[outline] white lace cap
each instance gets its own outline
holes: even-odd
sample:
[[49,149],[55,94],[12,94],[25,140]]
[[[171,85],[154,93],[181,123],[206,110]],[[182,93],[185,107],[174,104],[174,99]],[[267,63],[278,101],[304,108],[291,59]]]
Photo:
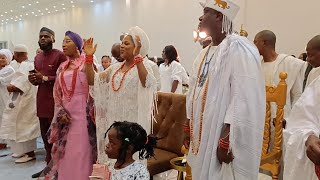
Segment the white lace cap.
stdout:
[[140,27],[136,26],[135,27],[131,27],[128,32],[128,35],[131,35],[133,39],[135,45],[137,44],[136,40],[136,36],[140,36],[139,37],[141,41],[141,45],[142,45],[140,50],[140,54],[143,58],[144,57],[148,54],[150,47],[150,43],[149,39],[147,35]]

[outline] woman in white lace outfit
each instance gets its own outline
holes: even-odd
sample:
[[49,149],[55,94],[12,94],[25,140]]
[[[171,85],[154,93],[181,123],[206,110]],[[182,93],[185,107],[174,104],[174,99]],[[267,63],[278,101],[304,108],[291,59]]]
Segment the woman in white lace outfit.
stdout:
[[[98,163],[107,164],[108,160],[104,152],[105,144],[106,144],[104,135],[108,127],[116,121],[128,121],[138,123],[149,133],[151,132],[151,128],[153,104],[153,98],[156,91],[156,80],[149,65],[142,60],[147,54],[150,46],[148,37],[142,29],[138,27],[129,28],[128,34],[123,39],[120,49],[121,57],[126,60],[123,62],[114,64],[101,73],[95,73],[92,61],[86,61],[86,72],[89,85],[93,85],[91,88],[91,93],[94,97],[96,109],[96,120],[98,149]],[[85,42],[85,49],[87,56],[92,56],[96,50],[96,46],[93,46],[93,40]]]

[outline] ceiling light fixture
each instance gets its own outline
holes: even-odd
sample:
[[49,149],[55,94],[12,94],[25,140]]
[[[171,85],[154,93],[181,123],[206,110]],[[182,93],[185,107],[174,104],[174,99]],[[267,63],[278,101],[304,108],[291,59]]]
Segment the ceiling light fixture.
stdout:
[[70,3],[75,3],[72,1],[70,1]]
[[56,8],[56,6],[53,6],[53,8]]
[[31,6],[31,4],[29,4],[27,5]]
[[30,13],[34,14],[34,12],[32,12]]
[[24,14],[27,16],[28,16],[28,13]]
[[41,12],[41,10],[38,10],[38,12]]
[[91,0],[90,2],[93,3],[95,1]]
[[60,5],[64,6],[64,4],[62,4]]
[[7,12],[4,13],[7,14]]
[[10,10],[10,12],[13,12],[13,10]]
[[25,8],[25,6],[22,6],[22,8]]
[[62,8],[64,10],[67,8]]
[[72,5],[72,8],[76,7],[74,6],[76,5]]
[[48,11],[48,8],[44,9]]
[[36,1],[37,5],[39,2],[40,1]]

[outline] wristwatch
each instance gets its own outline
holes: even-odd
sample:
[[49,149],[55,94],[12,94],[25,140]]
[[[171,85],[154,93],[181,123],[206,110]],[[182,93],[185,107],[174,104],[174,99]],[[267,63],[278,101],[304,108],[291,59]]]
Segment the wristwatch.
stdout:
[[47,81],[50,79],[46,76],[44,76],[43,75],[42,80],[46,82]]

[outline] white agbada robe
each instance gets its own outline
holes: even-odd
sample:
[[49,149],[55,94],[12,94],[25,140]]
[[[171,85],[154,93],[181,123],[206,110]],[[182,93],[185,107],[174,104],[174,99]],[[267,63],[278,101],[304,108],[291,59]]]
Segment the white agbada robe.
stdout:
[[[193,154],[190,145],[190,151],[187,158],[188,162],[191,166],[193,179],[198,180],[257,180],[258,176],[262,147],[264,127],[266,103],[265,87],[264,80],[261,69],[261,62],[258,50],[253,43],[243,37],[234,34],[226,37],[217,48],[209,46],[202,51],[195,60],[190,78],[190,89],[187,98],[187,117],[191,120],[192,100],[194,89],[196,86],[194,105],[194,143],[197,145],[199,134],[200,119],[202,106],[203,88],[199,88],[197,83],[195,86],[198,75],[199,68],[203,69],[200,65],[209,47],[211,47],[208,56],[209,60],[214,52],[214,55],[209,67],[209,78],[208,92],[205,107],[201,143],[198,155]],[[220,165],[216,154],[222,128],[225,123],[230,124],[230,146],[235,157],[232,163]]]
[[307,157],[306,152],[306,148],[305,143],[308,137],[312,134],[319,137],[320,133],[320,113],[319,109],[320,101],[320,76],[307,87],[304,92],[300,98],[296,103],[293,108],[290,114],[286,129],[284,131],[284,144],[286,148],[284,159],[284,174],[283,179],[286,180],[318,180],[318,179],[315,173],[315,167],[311,160]]
[[33,63],[27,62],[22,62],[21,64],[16,61],[12,61],[11,65],[15,71],[12,81],[9,83],[20,89],[24,93],[18,97],[14,103],[15,107],[10,109],[9,105],[12,101],[12,97],[13,93],[11,93],[2,117],[2,124],[0,130],[0,138],[8,140],[12,151],[17,154],[23,154],[32,151],[36,149],[36,138],[40,136],[40,128],[38,118],[36,115],[36,87],[31,84],[28,80],[28,75],[29,71],[34,69]]
[[[320,67],[316,67],[318,68],[313,68],[309,73],[308,78],[307,76],[306,87],[314,80],[318,77],[320,76]],[[308,62],[305,62],[304,65],[304,70],[302,76],[303,74],[302,78],[304,78],[301,80],[305,80],[304,79],[305,72],[308,66]]]
[[[13,68],[12,67],[8,65],[0,70],[0,105],[0,126],[1,128],[2,120],[2,115],[5,108],[9,99],[9,92],[7,91],[7,87],[9,84],[12,78],[12,76],[15,72]],[[4,141],[0,139],[0,143],[3,143]]]
[[[303,80],[304,68],[304,62],[289,55],[283,54],[279,54],[276,60],[272,62],[262,62],[262,68],[265,74],[266,85],[276,87],[280,81],[279,75],[282,71],[288,74],[288,76],[286,80],[287,86],[287,97],[284,116],[285,120],[289,116],[291,109],[294,104],[300,97],[302,93]],[[272,117],[275,118],[276,116],[276,110],[277,108],[275,104],[272,104]]]
[[183,72],[182,65],[179,63],[175,61],[173,61],[169,64],[171,65],[166,65],[166,63],[164,63],[160,64],[159,69],[161,80],[161,87],[160,92],[171,93],[172,85],[173,81],[177,80],[178,81],[178,85],[176,90],[175,93],[178,94],[182,94],[182,88]]

